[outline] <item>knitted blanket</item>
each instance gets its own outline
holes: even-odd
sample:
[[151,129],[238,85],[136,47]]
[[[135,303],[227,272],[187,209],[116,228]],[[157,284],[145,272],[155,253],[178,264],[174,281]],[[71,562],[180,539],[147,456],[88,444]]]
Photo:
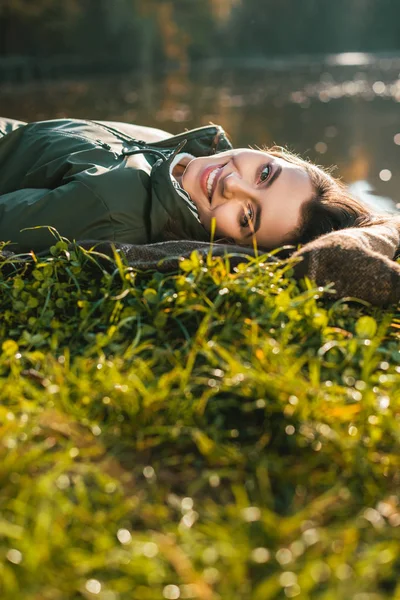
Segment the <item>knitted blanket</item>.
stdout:
[[[400,217],[391,216],[379,220],[374,224],[363,227],[345,229],[326,234],[301,247],[291,255],[296,261],[294,268],[294,276],[299,280],[306,276],[321,286],[333,282],[335,293],[330,297],[355,297],[367,301],[376,306],[385,306],[400,301],[400,265],[394,260],[400,248]],[[117,248],[125,254],[128,261],[132,266],[143,269],[157,269],[165,272],[177,269],[180,258],[189,256],[192,251],[196,250],[205,257],[209,252],[214,256],[230,255],[231,268],[255,255],[252,249],[239,246],[180,240],[144,245],[114,244]],[[100,242],[95,244],[98,251],[110,254],[111,245],[107,242]],[[92,247],[96,242],[86,241],[79,243],[86,248]]]

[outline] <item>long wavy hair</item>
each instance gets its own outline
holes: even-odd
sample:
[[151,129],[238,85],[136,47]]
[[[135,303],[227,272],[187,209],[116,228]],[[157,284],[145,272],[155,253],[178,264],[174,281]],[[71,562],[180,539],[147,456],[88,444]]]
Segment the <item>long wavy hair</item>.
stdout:
[[300,157],[284,148],[273,146],[274,147],[262,149],[270,154],[302,167],[309,174],[314,190],[313,196],[302,206],[299,225],[286,236],[284,244],[304,244],[324,234],[334,231],[351,227],[358,227],[371,225],[385,218],[383,215],[374,212],[364,204],[352,196],[347,187],[341,180],[332,176],[332,169],[326,169]]

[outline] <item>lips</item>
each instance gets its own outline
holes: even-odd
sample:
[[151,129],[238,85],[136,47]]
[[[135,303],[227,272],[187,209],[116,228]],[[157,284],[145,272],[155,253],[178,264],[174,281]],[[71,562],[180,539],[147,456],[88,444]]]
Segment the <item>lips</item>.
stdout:
[[216,188],[222,169],[224,165],[215,165],[206,167],[201,175],[200,181],[200,185],[204,194],[210,203],[211,204],[212,197]]

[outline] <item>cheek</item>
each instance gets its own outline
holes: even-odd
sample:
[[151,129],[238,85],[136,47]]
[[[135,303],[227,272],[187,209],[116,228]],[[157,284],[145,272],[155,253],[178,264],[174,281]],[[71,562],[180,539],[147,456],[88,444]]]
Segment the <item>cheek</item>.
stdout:
[[196,180],[196,174],[199,169],[199,159],[195,157],[187,166],[183,174],[181,184],[184,189],[190,194],[193,192],[193,188]]
[[239,216],[237,208],[229,203],[227,203],[210,212],[210,224],[213,217],[216,219],[216,230],[218,235],[237,238],[241,236],[241,229],[239,225]]

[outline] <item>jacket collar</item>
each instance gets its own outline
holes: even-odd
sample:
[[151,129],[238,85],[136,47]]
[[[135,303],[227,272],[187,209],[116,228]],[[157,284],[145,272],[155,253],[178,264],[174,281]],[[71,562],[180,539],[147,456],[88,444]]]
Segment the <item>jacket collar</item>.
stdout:
[[150,145],[149,146],[170,151],[165,160],[161,159],[157,160],[153,166],[151,174],[152,188],[152,194],[157,198],[157,202],[152,201],[151,218],[152,229],[150,238],[155,241],[163,234],[155,228],[160,221],[157,214],[161,205],[169,220],[179,224],[179,228],[188,239],[192,239],[208,241],[210,236],[201,223],[198,214],[197,208],[188,194],[171,175],[171,164],[177,154],[183,151],[196,157],[207,156],[233,148],[222,127],[216,125],[212,125],[194,129]]

